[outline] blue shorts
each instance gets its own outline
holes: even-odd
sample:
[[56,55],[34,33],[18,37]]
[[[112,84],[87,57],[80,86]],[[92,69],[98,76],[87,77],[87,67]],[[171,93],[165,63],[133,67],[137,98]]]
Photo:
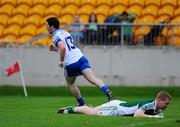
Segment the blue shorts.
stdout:
[[90,68],[90,65],[86,57],[82,56],[78,61],[72,64],[66,66],[64,70],[64,73],[65,77],[72,77],[81,75],[82,73],[81,74],[82,70],[83,70],[87,68]]

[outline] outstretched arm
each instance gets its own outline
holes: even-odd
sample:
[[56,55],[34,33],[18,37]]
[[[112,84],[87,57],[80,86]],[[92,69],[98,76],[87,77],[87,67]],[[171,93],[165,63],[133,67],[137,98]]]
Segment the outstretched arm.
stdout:
[[159,114],[155,115],[149,115],[145,114],[143,110],[139,109],[135,111],[134,116],[135,117],[143,117],[156,118],[163,118],[165,116],[161,115],[157,115]]

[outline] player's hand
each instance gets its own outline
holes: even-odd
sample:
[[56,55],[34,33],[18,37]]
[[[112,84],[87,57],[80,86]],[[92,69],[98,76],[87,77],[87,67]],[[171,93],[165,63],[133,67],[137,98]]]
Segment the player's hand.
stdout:
[[50,51],[56,51],[56,49],[54,45],[50,45],[49,48]]
[[164,115],[162,114],[159,114],[150,116],[152,118],[164,118]]
[[164,116],[160,115],[154,115],[154,118],[164,118]]
[[161,111],[160,113],[156,115],[160,118],[164,118],[164,115]]
[[59,65],[59,67],[63,68],[64,67],[64,63],[62,62],[60,62]]

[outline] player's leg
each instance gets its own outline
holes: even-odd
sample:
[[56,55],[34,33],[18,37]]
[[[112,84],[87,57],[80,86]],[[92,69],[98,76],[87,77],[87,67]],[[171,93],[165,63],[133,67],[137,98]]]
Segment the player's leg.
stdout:
[[85,68],[87,69],[82,70],[82,73],[85,78],[91,83],[101,88],[102,87],[104,86],[104,82],[100,79],[96,77],[95,76],[91,69],[89,68]]
[[113,100],[114,99],[112,95],[112,93],[109,89],[104,83],[102,80],[96,77],[95,76],[91,69],[89,68],[85,68],[87,69],[83,69],[82,72],[81,72],[86,79],[93,84],[99,87],[100,87],[103,92],[104,94],[105,92],[105,94],[108,98],[109,100]]
[[76,77],[66,77],[66,81],[69,87],[72,94],[73,94],[77,101],[79,106],[81,106],[85,104],[85,103],[82,97],[79,89],[75,84]]
[[76,107],[74,108],[74,112],[88,115],[98,115],[98,111],[100,110],[96,109],[86,106],[79,106],[81,107]]
[[87,106],[83,106],[75,107],[69,106],[71,107],[60,108],[58,111],[58,113],[68,114],[69,113],[77,113],[89,115],[98,115],[99,110],[97,109],[92,108]]

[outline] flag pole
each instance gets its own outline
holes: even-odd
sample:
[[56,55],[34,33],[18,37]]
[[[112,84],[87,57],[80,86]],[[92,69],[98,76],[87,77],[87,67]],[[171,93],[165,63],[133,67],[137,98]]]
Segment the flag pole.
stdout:
[[25,83],[23,74],[21,64],[19,59],[18,62],[20,69],[20,74],[23,87],[24,92],[24,96],[27,97],[28,97],[28,96]]

